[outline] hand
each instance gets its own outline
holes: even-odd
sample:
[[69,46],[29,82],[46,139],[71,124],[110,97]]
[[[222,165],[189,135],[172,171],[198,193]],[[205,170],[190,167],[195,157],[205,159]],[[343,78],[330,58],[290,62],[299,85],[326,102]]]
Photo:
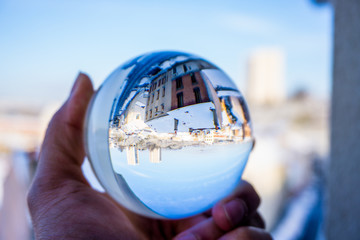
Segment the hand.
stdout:
[[234,193],[219,203],[206,213],[182,220],[159,220],[151,219],[138,215],[127,210],[118,204],[108,194],[98,192],[90,187],[82,172],[81,167],[85,155],[83,137],[83,123],[87,106],[94,92],[90,79],[85,74],[79,74],[68,99],[51,120],[42,147],[35,177],[28,195],[28,203],[35,233],[37,239],[169,239],[174,237],[178,239],[216,239],[222,237],[222,239],[271,239],[270,235],[263,230],[264,224],[261,218],[256,211],[260,201],[258,196],[250,184],[244,182]]

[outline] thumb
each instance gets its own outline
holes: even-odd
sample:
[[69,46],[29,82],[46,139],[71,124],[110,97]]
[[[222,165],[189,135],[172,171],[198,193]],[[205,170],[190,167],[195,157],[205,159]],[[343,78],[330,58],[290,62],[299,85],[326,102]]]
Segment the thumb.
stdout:
[[85,156],[83,136],[83,124],[88,104],[94,92],[91,81],[87,75],[80,73],[75,82],[68,99],[53,117],[48,127],[42,146],[37,173],[37,177],[45,178],[46,182],[50,182],[54,185],[54,181],[63,181],[64,179],[79,178],[84,181],[81,171],[81,165]]

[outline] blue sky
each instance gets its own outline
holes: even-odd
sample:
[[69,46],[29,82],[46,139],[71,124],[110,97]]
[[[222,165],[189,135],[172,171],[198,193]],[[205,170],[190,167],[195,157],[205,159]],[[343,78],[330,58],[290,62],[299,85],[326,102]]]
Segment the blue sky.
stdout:
[[241,0],[221,1],[166,1],[160,0],[156,1],[82,0],[54,0],[50,1],[0,0],[0,100],[34,101],[40,103],[63,100],[70,89],[73,81],[79,70],[86,72],[91,76],[96,87],[118,66],[127,60],[137,55],[154,50],[179,50],[197,54],[211,61],[225,70],[241,89],[245,88],[247,58],[254,49],[261,47],[280,47],[286,52],[286,80],[289,93],[298,88],[306,88],[320,96],[326,96],[330,93],[331,75],[332,11],[329,5],[321,7],[313,5],[310,0],[245,1]]

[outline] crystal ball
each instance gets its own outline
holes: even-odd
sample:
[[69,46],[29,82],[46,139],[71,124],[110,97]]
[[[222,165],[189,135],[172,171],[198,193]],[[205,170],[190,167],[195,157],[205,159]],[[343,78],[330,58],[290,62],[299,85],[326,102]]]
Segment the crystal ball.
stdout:
[[148,217],[164,219],[177,219],[192,216],[208,210],[218,201],[230,194],[239,183],[254,142],[252,126],[245,99],[232,80],[214,64],[198,56],[182,52],[164,51],[144,54],[128,61],[111,73],[95,94],[88,108],[85,129],[86,152],[97,178],[108,194],[127,209]]

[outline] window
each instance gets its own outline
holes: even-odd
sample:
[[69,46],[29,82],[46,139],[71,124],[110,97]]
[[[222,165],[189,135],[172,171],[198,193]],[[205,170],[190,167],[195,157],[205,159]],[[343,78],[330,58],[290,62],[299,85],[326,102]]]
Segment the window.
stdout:
[[187,72],[187,68],[185,64],[184,63],[183,68],[184,72]]
[[160,90],[161,89],[157,90],[157,100],[159,100]]
[[159,79],[158,84],[158,88],[161,84],[161,79]]
[[173,67],[173,74],[176,74],[176,67]]
[[165,85],[163,88],[162,97],[165,97]]
[[158,106],[156,106],[155,109],[155,117],[158,113]]
[[181,92],[177,94],[177,102],[178,108],[183,107],[184,106],[183,97],[183,93]]
[[154,99],[154,92],[152,95],[151,103],[153,103]]
[[150,109],[150,117],[148,118],[152,118],[152,109]]
[[165,77],[163,77],[162,80],[162,84],[166,83],[165,82]]
[[192,84],[198,83],[197,82],[196,78],[194,74],[191,74],[191,80]]
[[196,103],[201,103],[201,99],[200,90],[197,86],[197,88],[194,88],[193,92],[194,90],[195,99]]
[[164,111],[164,104],[161,104],[161,111]]
[[148,117],[148,111],[146,111],[146,120]]
[[176,89],[180,89],[183,88],[183,84],[181,76],[180,78],[177,78],[176,81]]

